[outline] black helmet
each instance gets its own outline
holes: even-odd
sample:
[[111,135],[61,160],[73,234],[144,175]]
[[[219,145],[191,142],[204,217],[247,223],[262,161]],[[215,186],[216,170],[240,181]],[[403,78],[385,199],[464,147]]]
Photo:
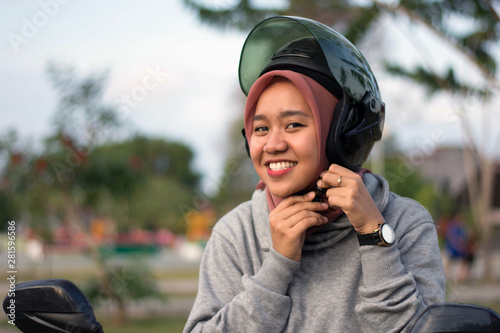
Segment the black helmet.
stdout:
[[308,76],[317,81],[339,99],[334,114],[326,145],[326,154],[330,162],[339,164],[357,172],[368,156],[375,142],[381,139],[385,114],[385,106],[382,101],[376,80],[367,61],[358,49],[343,36],[329,27],[318,22],[306,18],[278,16],[267,19],[258,24],[250,33],[245,42],[241,55],[239,67],[239,81],[243,92],[247,95],[254,82],[263,74],[272,70],[285,69],[292,70]]

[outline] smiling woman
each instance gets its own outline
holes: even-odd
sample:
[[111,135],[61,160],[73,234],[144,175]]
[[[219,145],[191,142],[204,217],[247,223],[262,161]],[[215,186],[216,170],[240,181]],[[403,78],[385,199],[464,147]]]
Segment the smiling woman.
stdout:
[[242,89],[247,95],[244,122],[248,151],[260,180],[251,200],[237,207],[218,222],[207,245],[201,265],[199,291],[184,332],[224,331],[271,332],[393,332],[408,331],[417,317],[428,304],[444,301],[444,275],[436,232],[431,216],[420,204],[390,192],[386,179],[361,168],[375,141],[379,140],[382,132],[385,110],[375,78],[362,54],[341,35],[320,23],[298,17],[275,17],[261,22],[250,34],[243,49],[240,64],[240,81]]

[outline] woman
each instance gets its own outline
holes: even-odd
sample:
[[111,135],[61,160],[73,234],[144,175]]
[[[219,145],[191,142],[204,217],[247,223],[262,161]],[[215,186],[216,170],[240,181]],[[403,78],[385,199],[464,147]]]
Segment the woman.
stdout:
[[250,201],[242,204],[222,218],[215,226],[202,259],[198,294],[184,332],[214,331],[221,332],[399,332],[410,328],[412,322],[425,307],[432,303],[444,301],[444,273],[432,218],[424,208],[415,201],[392,194],[385,179],[360,168],[375,141],[380,139],[384,116],[384,109],[375,79],[365,59],[353,45],[335,31],[314,21],[293,17],[276,17],[261,22],[250,34],[243,49],[240,64],[240,82],[244,93],[248,94],[245,110],[245,130],[249,154],[261,180]]

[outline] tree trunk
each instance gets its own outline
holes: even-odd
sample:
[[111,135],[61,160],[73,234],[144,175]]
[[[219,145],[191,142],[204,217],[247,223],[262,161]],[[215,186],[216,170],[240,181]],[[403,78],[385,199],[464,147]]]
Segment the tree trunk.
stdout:
[[494,174],[494,163],[485,157],[483,157],[481,163],[481,199],[479,203],[480,217],[481,226],[483,231],[483,255],[484,265],[483,280],[490,283],[493,279],[492,258],[493,242],[494,240],[492,236],[493,235],[492,207],[493,180]]

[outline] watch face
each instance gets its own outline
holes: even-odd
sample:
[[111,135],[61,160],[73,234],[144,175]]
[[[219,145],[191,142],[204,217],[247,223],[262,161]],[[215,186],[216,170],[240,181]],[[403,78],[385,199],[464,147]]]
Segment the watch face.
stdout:
[[394,242],[395,238],[395,236],[393,228],[388,224],[383,224],[381,227],[381,235],[383,239],[386,243],[391,244]]

